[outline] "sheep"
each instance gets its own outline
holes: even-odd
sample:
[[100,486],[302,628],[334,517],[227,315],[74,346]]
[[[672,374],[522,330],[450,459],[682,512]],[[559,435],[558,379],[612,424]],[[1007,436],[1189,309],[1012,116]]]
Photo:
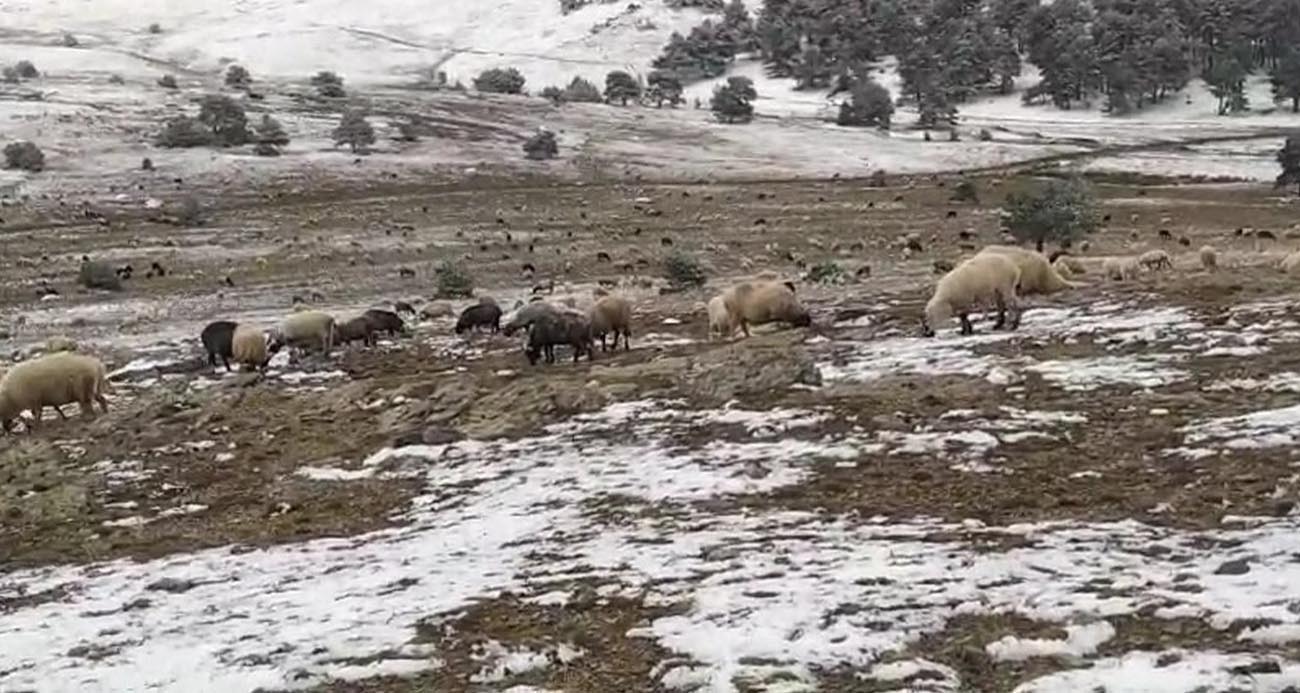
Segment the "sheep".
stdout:
[[430,320],[439,318],[450,317],[455,313],[449,304],[442,302],[433,302],[422,307],[419,313],[420,318],[424,320]]
[[586,316],[576,312],[559,312],[554,315],[543,314],[533,321],[529,328],[525,354],[532,366],[544,355],[547,363],[555,363],[554,346],[559,345],[568,345],[573,348],[575,364],[585,352],[589,360],[594,360],[594,346],[592,341],[591,324]]
[[1052,263],[1052,267],[1064,278],[1068,279],[1074,274],[1072,269],[1069,264],[1065,259],[1065,256],[1060,256]]
[[727,289],[723,295],[725,305],[733,325],[738,325],[746,337],[750,336],[749,326],[775,322],[786,322],[796,327],[806,327],[811,325],[811,314],[799,301],[788,283],[769,281],[755,282],[741,282]]
[[1172,259],[1165,250],[1156,249],[1145,252],[1137,258],[1137,262],[1144,268],[1151,271],[1156,271],[1162,269],[1173,269]]
[[708,303],[707,307],[709,326],[709,339],[712,340],[716,337],[723,340],[730,339],[734,333],[734,325],[726,306],[724,294],[713,297]]
[[270,359],[268,351],[266,334],[261,330],[249,325],[238,324],[235,329],[231,339],[231,356],[238,363],[251,367],[255,370],[265,371]]
[[1279,264],[1279,268],[1281,272],[1289,274],[1297,273],[1300,269],[1300,251],[1295,251],[1286,256]]
[[1201,263],[1204,269],[1210,272],[1217,271],[1217,250],[1212,246],[1206,245],[1199,248],[1199,255]]
[[504,335],[509,336],[519,329],[527,329],[540,318],[557,316],[562,312],[560,308],[537,297],[533,301],[517,310],[501,329]]
[[277,353],[282,347],[287,346],[301,351],[310,346],[320,345],[323,355],[328,355],[335,342],[337,334],[337,325],[334,317],[322,311],[305,310],[289,315],[272,333],[269,349],[272,354]]
[[55,336],[47,339],[44,348],[44,353],[71,352],[78,351],[79,346],[77,342],[65,336]]
[[932,297],[925,306],[922,321],[923,336],[933,337],[938,327],[955,315],[959,318],[961,335],[974,333],[968,315],[973,309],[991,304],[998,308],[998,317],[994,330],[1007,326],[1013,330],[1019,327],[1021,316],[1016,288],[1022,283],[1020,266],[1011,257],[997,253],[981,253],[965,261],[938,281]]
[[1043,254],[1016,246],[990,245],[979,251],[978,255],[997,254],[1008,257],[1016,264],[1020,271],[1019,285],[1017,289],[1017,297],[1036,294],[1052,294],[1066,289],[1075,288],[1081,285],[1063,278],[1052,266]]
[[631,304],[625,297],[609,295],[601,298],[592,307],[589,312],[589,318],[593,338],[600,337],[602,345],[602,351],[607,351],[605,335],[613,332],[614,341],[613,348],[617,350],[620,333],[623,337],[625,350],[630,350],[630,325],[632,314]]
[[371,323],[362,315],[336,324],[336,335],[335,340],[337,345],[346,345],[360,340],[365,346],[372,346],[374,334]]
[[207,325],[201,333],[200,338],[207,354],[209,366],[215,368],[217,364],[217,358],[220,357],[227,372],[231,370],[229,359],[233,356],[232,347],[233,334],[238,324],[230,321],[216,321]]
[[383,333],[393,336],[406,332],[406,326],[403,320],[397,313],[387,310],[371,308],[365,311],[362,316],[370,326],[372,333]]
[[454,329],[456,334],[461,334],[469,330],[487,326],[493,334],[500,330],[500,319],[503,311],[495,303],[491,304],[479,303],[464,309],[460,315]]
[[1137,258],[1129,256],[1108,257],[1103,264],[1103,274],[1110,279],[1120,281],[1136,278],[1140,270],[1139,262]]
[[103,412],[107,412],[106,394],[109,390],[106,369],[103,363],[96,358],[76,353],[60,352],[43,356],[14,366],[0,381],[0,431],[7,433],[12,432],[14,423],[25,410],[31,413],[32,421],[27,426],[27,431],[34,431],[41,420],[42,409],[46,406],[53,406],[62,420],[67,418],[59,407],[74,402],[80,404],[84,418],[94,418],[94,403],[98,402]]

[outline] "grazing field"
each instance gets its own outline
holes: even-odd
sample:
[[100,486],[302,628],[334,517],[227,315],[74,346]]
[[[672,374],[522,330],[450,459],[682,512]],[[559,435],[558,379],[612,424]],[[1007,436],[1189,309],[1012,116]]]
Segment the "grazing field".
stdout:
[[[1042,183],[1014,176],[973,178],[981,203],[950,202],[955,177],[755,183],[584,184],[518,177],[251,199],[205,210],[203,225],[170,225],[123,213],[105,222],[54,220],[39,206],[6,209],[0,327],[20,356],[61,335],[109,362],[115,385],[106,417],[47,421],[43,431],[0,440],[0,690],[107,690],[534,691],[1281,691],[1300,684],[1296,453],[1300,448],[1298,287],[1275,265],[1295,244],[1296,203],[1261,186],[1096,183],[1107,224],[1091,238],[1079,289],[1028,299],[1022,329],[920,337],[919,315],[935,278],[934,266],[1000,240],[998,209],[1006,194]],[[453,316],[416,321],[410,335],[293,362],[279,354],[264,378],[208,368],[196,335],[218,317],[272,327],[296,301],[343,316],[393,299],[429,306],[444,260],[456,261],[508,311],[535,291],[585,304],[599,285],[628,296],[636,306],[631,350],[530,368],[515,334],[452,334]],[[707,341],[704,301],[736,279],[766,269],[790,276],[815,318],[811,329],[769,329],[727,343]],[[1100,276],[1104,257],[1166,248],[1176,267],[1113,283]],[[87,292],[74,285],[81,255],[136,268],[122,293]],[[706,288],[661,294],[664,257],[679,250],[700,259],[710,279]],[[806,269],[833,260],[849,280],[836,286],[801,280]],[[1204,272],[1194,251],[1206,243],[1219,249],[1219,271]],[[168,269],[165,278],[141,276],[154,261]],[[903,250],[906,235],[919,234],[920,252]]]

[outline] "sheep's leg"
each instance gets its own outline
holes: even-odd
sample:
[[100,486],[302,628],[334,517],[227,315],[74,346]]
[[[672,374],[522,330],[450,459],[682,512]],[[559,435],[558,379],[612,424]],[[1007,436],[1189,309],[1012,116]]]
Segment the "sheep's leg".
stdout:
[[96,414],[93,405],[93,399],[87,398],[86,400],[79,403],[81,410],[82,418],[87,420],[94,419]]
[[960,326],[960,333],[963,335],[969,335],[974,333],[972,322],[971,323],[967,314],[964,313],[959,315]]
[[748,322],[744,320],[740,320],[740,327],[745,337],[751,337],[750,332]]
[[34,407],[29,410],[32,416],[31,422],[27,426],[29,431],[36,431],[40,424],[42,419],[42,411],[43,407]]
[[[222,361],[226,372],[230,372],[232,370],[227,356],[222,354]],[[215,361],[213,365],[215,368]]]
[[102,412],[106,414],[108,411],[108,405],[107,401],[105,397],[102,393],[96,393],[94,396],[94,400],[98,402],[101,408]]

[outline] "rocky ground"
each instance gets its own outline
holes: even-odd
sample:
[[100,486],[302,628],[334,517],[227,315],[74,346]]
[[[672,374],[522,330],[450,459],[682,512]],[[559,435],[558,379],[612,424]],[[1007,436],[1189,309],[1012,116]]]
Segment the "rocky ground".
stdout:
[[[852,691],[1282,690],[1300,682],[1296,523],[1300,319],[1293,280],[1273,267],[1295,243],[1296,203],[1260,186],[1097,183],[1108,220],[1084,258],[1091,270],[1080,289],[1032,301],[1022,331],[919,339],[917,317],[934,277],[933,264],[999,239],[997,205],[1030,179],[974,178],[980,203],[952,203],[953,177],[765,183],[586,184],[482,176],[467,182],[318,193],[273,189],[205,209],[201,225],[167,223],[148,210],[13,205],[4,209],[0,327],[19,356],[57,335],[71,336],[117,371],[108,416],[49,423],[41,434],[0,439],[0,689],[11,690],[167,689],[389,691],[829,690]],[[627,293],[638,307],[632,350],[548,367],[528,367],[515,338],[453,335],[449,318],[420,321],[407,337],[294,364],[278,359],[265,380],[211,371],[199,360],[198,330],[217,317],[272,324],[299,298],[342,315],[384,300],[432,301],[438,264],[449,258],[469,268],[481,292],[509,307],[540,285],[583,302],[599,284]],[[769,330],[730,344],[706,342],[703,301],[731,278],[768,268],[792,275],[831,260],[856,279],[841,285],[798,284],[816,319],[811,330]],[[1155,247],[1175,254],[1175,270],[1120,284],[1100,281],[1101,257]],[[711,277],[705,290],[660,295],[663,256],[679,249],[698,256]],[[138,270],[121,294],[84,292],[73,281],[82,254]],[[1220,248],[1222,271],[1202,272],[1193,252],[1206,242]],[[917,232],[925,250],[907,255],[898,240]],[[141,276],[153,261],[170,270],[163,279]],[[1236,231],[1270,229],[1277,241]]]

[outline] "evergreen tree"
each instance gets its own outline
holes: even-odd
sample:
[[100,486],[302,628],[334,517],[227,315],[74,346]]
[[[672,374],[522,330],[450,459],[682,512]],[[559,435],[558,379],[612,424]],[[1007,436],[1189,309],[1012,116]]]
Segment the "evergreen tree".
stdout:
[[1277,160],[1283,170],[1276,180],[1276,184],[1279,188],[1293,185],[1297,185],[1297,194],[1300,195],[1300,136],[1287,137],[1283,148],[1277,153]]
[[246,115],[242,106],[228,96],[220,95],[207,95],[201,100],[198,121],[208,128],[212,134],[212,141],[219,146],[238,146],[247,143],[250,137]]
[[641,95],[641,86],[632,75],[624,71],[612,71],[606,75],[605,100],[611,103],[618,101],[621,105],[626,106],[629,100],[638,100]]
[[1248,105],[1244,90],[1244,84],[1249,72],[1236,56],[1229,54],[1221,54],[1215,57],[1213,64],[1205,74],[1204,78],[1212,93],[1218,101],[1218,114],[1223,115],[1245,111]]
[[1295,48],[1286,52],[1280,59],[1271,72],[1272,89],[1275,100],[1280,102],[1290,100],[1292,113],[1300,112],[1300,48]]
[[844,126],[874,126],[884,129],[889,129],[894,107],[888,90],[867,76],[856,81],[850,91],[850,98],[841,103],[837,124]]
[[211,132],[203,127],[198,121],[189,116],[181,115],[166,121],[163,129],[154,142],[159,146],[166,148],[188,148],[212,145],[213,139]]
[[671,35],[660,56],[651,63],[654,68],[676,74],[678,78],[686,82],[715,77],[722,75],[735,54],[735,47],[729,36],[709,19],[694,28],[686,38],[676,31]]
[[721,33],[723,38],[730,43],[733,55],[739,53],[755,50],[757,46],[757,36],[753,21],[743,0],[732,0],[723,8],[723,18],[721,24]]
[[321,71],[312,77],[310,81],[312,85],[316,88],[319,95],[326,98],[342,98],[347,96],[343,86],[343,78],[335,73],[330,71]]
[[289,144],[290,140],[281,123],[269,115],[264,114],[254,129],[254,135],[257,143],[279,147]]
[[726,83],[715,88],[711,101],[711,109],[718,120],[724,123],[745,123],[752,120],[754,110],[751,102],[756,99],[757,95],[752,82],[749,78],[734,76],[727,79]]
[[595,84],[580,77],[575,76],[564,90],[564,100],[569,102],[580,103],[598,103],[602,102],[602,94]]
[[333,132],[333,137],[336,145],[347,144],[352,153],[358,153],[365,152],[369,146],[375,143],[375,134],[373,128],[366,119],[364,113],[358,110],[349,110],[343,114],[340,123]]
[[648,88],[646,97],[655,103],[657,108],[661,108],[666,101],[672,107],[679,105],[682,101],[683,88],[680,80],[670,73],[659,71],[652,71],[647,79]]
[[1050,240],[1063,244],[1073,243],[1100,226],[1100,219],[1095,200],[1085,183],[1080,178],[1063,181],[1050,181],[1044,190],[1036,194],[1014,194],[1008,195],[1003,214],[1003,222],[1008,231],[1020,242],[1033,242],[1040,253],[1043,249],[1044,243]]
[[552,85],[546,87],[540,92],[539,96],[552,102],[556,106],[562,105],[566,101],[564,89]]
[[523,149],[527,158],[533,160],[543,160],[555,158],[558,154],[558,143],[554,133],[543,129],[528,139],[523,145]]
[[39,172],[43,170],[45,165],[45,158],[43,153],[37,145],[29,141],[12,142],[5,146],[3,151],[6,169],[12,169],[25,170],[31,172]]
[[485,93],[522,94],[526,81],[524,77],[517,69],[513,68],[491,68],[480,73],[473,81],[475,89]]
[[229,67],[225,75],[225,84],[229,87],[239,89],[247,89],[251,84],[252,80],[249,71],[245,68],[236,64]]

